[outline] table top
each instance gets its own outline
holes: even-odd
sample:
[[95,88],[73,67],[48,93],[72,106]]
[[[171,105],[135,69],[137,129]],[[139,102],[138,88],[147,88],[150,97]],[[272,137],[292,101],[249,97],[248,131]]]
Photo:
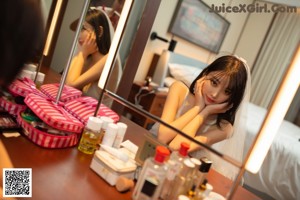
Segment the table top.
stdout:
[[[127,200],[131,199],[132,191],[124,193],[120,193],[112,186],[108,184],[90,168],[90,165],[93,155],[88,155],[78,151],[76,147],[61,149],[48,149],[40,147],[31,142],[23,135],[16,138],[6,138],[0,133],[0,138],[8,152],[9,155],[15,168],[32,168],[32,199],[44,200],[63,199],[65,200],[70,199],[105,199]],[[207,178],[210,184],[214,187],[214,191],[224,196],[229,190],[231,186],[231,181],[211,169]],[[121,121],[127,124],[128,128],[126,134],[125,139],[129,139],[136,144],[140,144],[144,135],[147,131],[141,127],[135,124],[126,118],[121,117]],[[233,198],[234,199],[253,200],[260,199],[240,186]]]

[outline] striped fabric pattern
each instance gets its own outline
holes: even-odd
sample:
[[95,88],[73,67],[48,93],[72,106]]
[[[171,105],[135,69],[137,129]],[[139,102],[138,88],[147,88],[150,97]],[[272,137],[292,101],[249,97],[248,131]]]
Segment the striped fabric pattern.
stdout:
[[[61,96],[59,101],[63,102],[67,102],[74,99],[78,98],[82,95],[82,91],[79,90],[75,88],[65,85],[64,85]],[[57,94],[59,89],[60,84],[46,84],[41,86],[40,90],[50,98],[55,99],[56,99]]]
[[47,148],[64,148],[74,146],[78,143],[80,136],[80,134],[73,133],[73,134],[66,136],[62,136],[50,134],[48,134],[35,128],[30,124],[23,120],[20,114],[19,114],[17,118],[18,122],[22,126],[24,130],[24,134],[33,142],[39,146]]
[[[70,113],[77,118],[83,123],[86,125],[87,122],[89,117],[94,115],[98,102],[96,99],[88,96],[84,96],[68,102],[64,104],[65,109]],[[115,122],[119,121],[119,115],[103,104],[101,104],[97,116],[104,116],[112,118]]]
[[1,97],[0,98],[0,106],[3,108],[12,115],[16,115],[15,116],[20,112],[26,109],[27,107],[26,105],[22,105],[14,103],[10,101],[8,101],[5,99]]
[[79,133],[83,130],[84,124],[83,124],[77,119],[65,110],[62,105],[57,105],[52,101],[48,99],[46,99],[38,95],[32,93],[27,95],[24,101],[29,108],[41,119],[47,124],[50,126],[63,131]]
[[22,78],[24,79],[17,79],[11,83],[9,87],[8,88],[9,92],[15,96],[19,96],[26,97],[27,94],[34,92],[39,92],[35,85],[35,84],[32,80],[27,78]]

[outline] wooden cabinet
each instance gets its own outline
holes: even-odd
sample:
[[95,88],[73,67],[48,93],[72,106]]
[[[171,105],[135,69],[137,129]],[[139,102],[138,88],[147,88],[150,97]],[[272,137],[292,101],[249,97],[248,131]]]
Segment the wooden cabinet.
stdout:
[[[132,87],[129,96],[128,100],[136,105],[156,116],[159,117],[161,116],[166,98],[167,96],[167,92],[158,91],[156,90],[152,87],[144,87],[144,84],[141,82],[135,82]],[[125,115],[129,116],[130,119],[141,126],[148,129],[151,128],[151,127],[154,122],[154,121],[149,119],[145,117],[140,114],[128,109],[125,109]]]

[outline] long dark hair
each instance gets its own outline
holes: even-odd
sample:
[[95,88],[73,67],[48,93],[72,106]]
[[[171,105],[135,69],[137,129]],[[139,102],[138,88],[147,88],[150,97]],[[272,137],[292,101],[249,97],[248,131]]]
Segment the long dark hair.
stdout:
[[220,127],[221,120],[225,120],[229,122],[233,125],[235,117],[235,115],[244,95],[247,81],[247,72],[245,64],[241,60],[234,56],[229,55],[220,57],[213,62],[204,69],[192,83],[189,90],[194,95],[194,88],[197,81],[204,76],[206,76],[212,72],[220,72],[221,74],[229,77],[229,85],[228,87],[231,91],[228,101],[228,105],[232,105],[232,108],[224,113],[219,113],[217,117],[217,125]]
[[[91,25],[94,29],[96,37],[96,41],[98,48],[99,52],[105,55],[106,54],[108,53],[111,43],[110,30],[109,25],[108,18],[105,14],[104,11],[102,11],[95,9],[90,9],[87,13],[85,19],[85,21]],[[100,26],[104,27],[103,28],[103,32],[101,36],[100,34]]]
[[0,36],[0,43],[1,47],[0,59],[1,63],[0,70],[0,79],[1,85],[5,87],[12,81],[22,68],[25,62],[31,62],[35,59],[41,55],[44,39],[44,31],[43,24],[42,15],[40,7],[40,2],[36,0],[19,0],[17,1],[5,0],[1,1],[0,24],[1,29]]

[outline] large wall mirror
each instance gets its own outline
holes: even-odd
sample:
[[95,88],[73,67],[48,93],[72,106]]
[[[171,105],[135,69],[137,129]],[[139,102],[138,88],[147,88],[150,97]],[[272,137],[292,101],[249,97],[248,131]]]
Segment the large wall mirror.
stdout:
[[[246,142],[244,152],[245,155],[253,142],[263,120],[273,96],[277,89],[286,69],[290,64],[296,49],[299,43],[299,33],[295,27],[299,27],[299,23],[300,19],[298,10],[298,14],[285,12],[271,13],[218,13],[230,22],[230,27],[224,40],[221,47],[221,51],[237,54],[247,60],[252,72],[252,81],[255,89],[260,88],[260,94],[256,91],[252,91],[251,104],[248,110],[248,116],[252,121],[247,121],[247,130],[251,131],[251,135],[246,135]],[[133,120],[133,121],[147,129],[150,129],[154,122],[159,120],[159,114],[145,106],[139,104],[142,100],[147,99],[152,101],[156,98],[163,102],[167,94],[167,89],[138,91],[144,86],[146,77],[150,70],[150,76],[155,76],[155,70],[164,65],[169,63],[169,59],[177,56],[181,60],[189,60],[190,57],[194,63],[198,61],[205,64],[209,64],[217,56],[197,46],[177,37],[172,38],[167,29],[171,20],[176,7],[180,1],[167,1],[161,0],[159,8],[154,23],[150,31],[147,32],[143,35],[148,39],[145,48],[137,49],[144,54],[137,57],[142,59],[132,61],[133,57],[141,52],[133,52],[135,45],[141,39],[145,42],[142,37],[139,38],[141,32],[138,28],[146,15],[142,12],[148,2],[143,4],[138,1],[134,1],[134,5],[131,12],[139,11],[138,14],[130,15],[129,21],[136,21],[133,26],[138,30],[136,34],[125,31],[119,53],[121,57],[123,66],[123,75],[120,80],[120,84],[115,91],[108,91],[110,97],[115,100],[112,105],[112,109],[121,109],[120,114]],[[176,40],[177,44],[174,52],[166,51],[169,44],[156,40],[150,40],[150,32],[156,32],[161,36],[170,40],[171,38]],[[257,176],[253,176],[249,173],[246,173],[245,182],[251,190],[259,190],[262,188],[257,183],[263,180],[256,180]],[[147,119],[150,126],[142,124],[133,117],[134,113],[129,111],[132,106],[145,111],[134,111]],[[299,108],[293,102],[291,106],[296,113],[290,112],[288,114],[290,121],[297,123],[299,112]],[[276,80],[272,84],[273,88],[263,87],[265,83],[262,82],[258,75],[262,75],[265,80],[267,75],[270,75],[270,80]],[[252,4],[271,7],[274,4],[261,1],[244,0],[243,4]],[[261,189],[266,193],[274,198],[280,198],[279,190],[273,191],[268,187]],[[138,101],[132,101],[130,93],[134,90],[144,93],[135,94]],[[235,163],[236,166],[241,166],[242,162],[227,157],[225,160]],[[268,170],[270,165],[275,165],[271,159],[263,170]],[[285,25],[289,27],[289,32],[283,33],[277,32],[283,30]],[[54,55],[53,65],[61,66]],[[234,6],[239,3],[224,1],[224,3]],[[290,189],[285,195],[293,195],[294,189]],[[136,67],[131,72],[129,64]],[[292,136],[299,138],[299,131]],[[289,34],[285,39],[280,37],[285,34]],[[147,118],[142,112],[150,113]],[[293,128],[297,131],[297,125],[292,124]],[[265,66],[271,66],[271,68],[262,70]],[[269,96],[263,100],[259,98],[263,96]],[[157,88],[155,84],[150,85],[150,87]],[[215,2],[215,6],[221,4],[220,2]],[[227,152],[216,152],[221,155]],[[209,1],[204,1],[209,5],[212,5]],[[281,51],[271,51],[276,49],[281,49]],[[279,67],[274,71],[274,66]],[[127,30],[131,29],[129,24]],[[124,85],[126,79],[129,81]],[[266,95],[267,91],[271,93]],[[162,76],[161,79],[167,78]]]

